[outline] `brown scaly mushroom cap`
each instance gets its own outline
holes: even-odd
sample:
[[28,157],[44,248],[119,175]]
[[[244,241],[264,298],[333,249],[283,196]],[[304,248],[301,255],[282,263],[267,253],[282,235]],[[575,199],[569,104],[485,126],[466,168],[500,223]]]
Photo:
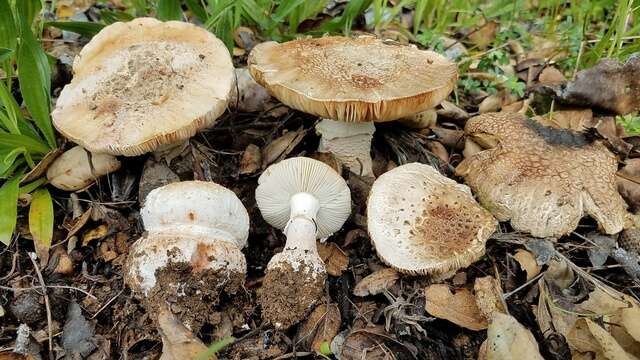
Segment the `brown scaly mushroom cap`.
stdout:
[[368,230],[373,244],[380,258],[386,263],[403,273],[440,275],[465,267],[478,260],[485,252],[485,244],[490,235],[496,230],[497,223],[493,216],[476,202],[467,186],[460,184],[442,175],[431,166],[418,163],[412,163],[397,167],[383,174],[374,182],[368,199],[367,210]]
[[225,109],[234,81],[233,65],[228,51],[222,42],[209,32],[192,24],[174,21],[163,22],[150,18],[139,18],[126,23],[120,22],[104,27],[82,50],[73,63],[74,79],[62,91],[52,114],[53,122],[56,128],[69,139],[94,153],[105,153],[130,156],[142,154],[156,149],[159,145],[175,143],[193,136],[197,130],[212,125]]
[[390,121],[432,108],[445,99],[455,86],[457,75],[456,65],[435,52],[420,50],[413,46],[407,46],[370,37],[349,38],[345,37],[325,37],[321,38],[293,40],[285,43],[267,42],[257,45],[252,51],[248,59],[249,69],[254,78],[284,104],[304,112],[331,119],[348,122],[379,121]]
[[616,189],[615,176],[617,169],[616,157],[600,141],[590,142],[578,133],[568,130],[545,127],[521,114],[511,113],[489,113],[472,118],[466,123],[465,132],[469,139],[484,149],[465,158],[456,169],[457,175],[462,176],[477,196],[481,204],[491,212],[500,221],[510,220],[514,229],[527,232],[538,237],[558,237],[569,233],[575,229],[583,216],[588,215],[595,219],[603,230],[609,234],[619,233],[623,228],[626,214],[626,205]]

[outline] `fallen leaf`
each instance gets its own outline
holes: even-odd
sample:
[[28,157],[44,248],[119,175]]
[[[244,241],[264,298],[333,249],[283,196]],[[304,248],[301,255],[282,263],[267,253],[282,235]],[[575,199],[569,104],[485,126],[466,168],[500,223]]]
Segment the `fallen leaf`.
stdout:
[[545,126],[557,128],[564,128],[579,131],[583,131],[593,126],[593,113],[591,109],[576,109],[574,110],[560,110],[554,111],[542,116],[537,116],[533,118]]
[[255,173],[260,167],[262,163],[262,155],[259,147],[253,144],[249,144],[244,151],[240,163],[239,169],[240,174],[246,175]]
[[476,303],[474,295],[468,289],[459,289],[452,293],[447,284],[433,284],[425,289],[426,311],[435,317],[447,320],[455,324],[468,329],[477,331],[482,330],[487,328],[487,319],[483,317]]
[[400,274],[395,269],[389,268],[383,268],[372,273],[361,280],[355,286],[353,291],[354,295],[362,297],[365,296],[379,294],[388,289],[395,284],[400,277]]
[[437,115],[446,118],[453,120],[457,122],[463,122],[469,119],[470,115],[464,110],[454,104],[450,102],[445,100],[440,103],[441,108],[436,110]]
[[[199,354],[207,350],[207,347],[184,326],[169,309],[163,307],[158,314],[158,330],[161,336],[163,345],[160,360],[174,360],[193,359]],[[210,358],[215,360],[215,357]]]
[[106,224],[102,224],[95,228],[88,231],[83,235],[82,246],[87,246],[91,241],[103,238],[108,235],[109,235],[109,228]]
[[347,269],[349,262],[348,256],[334,243],[324,243],[318,242],[318,252],[320,257],[325,264],[327,273],[332,276],[341,276],[343,271]]
[[70,358],[75,358],[79,357],[83,358],[89,355],[97,346],[94,337],[94,325],[87,321],[82,314],[82,311],[79,305],[75,302],[70,302],[68,309],[62,335],[62,344],[66,355]]
[[594,267],[598,267],[603,266],[610,255],[617,245],[615,240],[609,236],[602,235],[596,232],[592,232],[586,236],[597,246],[588,249],[588,255],[591,262]]
[[415,129],[423,129],[432,127],[436,125],[437,121],[437,113],[435,109],[429,109],[424,111],[398,120],[401,124],[407,127]]
[[538,81],[541,85],[554,86],[560,85],[566,82],[567,80],[563,74],[556,68],[552,66],[546,66],[541,72],[538,77]]
[[474,284],[475,302],[481,314],[487,319],[491,319],[495,313],[508,313],[506,304],[503,298],[502,290],[497,280],[491,276],[484,276],[486,277],[476,278]]
[[589,330],[598,343],[603,354],[606,359],[617,360],[632,360],[636,358],[626,352],[611,335],[609,332],[597,324],[592,320],[588,318],[584,318],[585,321]]
[[527,276],[527,282],[539,274],[541,269],[541,266],[537,264],[536,260],[534,255],[528,251],[521,249],[519,249],[513,257],[520,265],[522,269],[526,272]]
[[301,128],[294,131],[288,131],[278,138],[277,138],[272,141],[262,149],[262,167],[265,168],[269,165],[282,159],[292,151],[294,147],[298,145],[302,140],[307,132]]
[[556,89],[556,96],[562,103],[580,106],[597,108],[607,110],[619,115],[627,114],[640,109],[640,80],[637,75],[640,71],[640,56],[634,54],[629,57],[623,65],[612,59],[604,59],[591,68],[580,71],[576,74],[575,79]]
[[65,239],[68,239],[77,233],[87,222],[91,217],[92,209],[90,208],[84,212],[77,218],[71,220],[71,221],[62,225],[69,230]]
[[338,334],[341,324],[341,315],[337,304],[322,304],[317,306],[299,328],[297,335],[297,339],[302,343],[304,348],[310,351],[319,352],[322,344],[326,342],[331,342],[334,337]]
[[143,204],[148,194],[155,189],[168,184],[181,181],[180,180],[179,176],[166,165],[164,161],[157,161],[150,157],[144,164],[139,183],[138,200],[140,204]]
[[461,57],[467,54],[468,52],[465,46],[458,40],[444,36],[440,36],[444,47],[444,55],[450,60],[456,60]]
[[365,359],[378,360],[392,360],[397,359],[400,354],[389,350],[388,345],[392,345],[393,341],[386,341],[390,336],[385,334],[384,329],[380,324],[363,329],[352,331],[346,337],[341,349],[340,360],[361,360]]
[[49,250],[53,236],[54,217],[52,197],[46,188],[41,188],[32,193],[32,199],[29,211],[29,230],[33,238],[36,253],[40,261],[40,265],[43,266],[47,264],[49,257]]
[[46,173],[47,169],[55,159],[63,153],[62,148],[57,148],[50,151],[37,163],[35,167],[22,177],[21,182],[22,184],[26,184],[39,178]]
[[537,342],[531,332],[518,322],[513,316],[497,312],[493,316],[488,328],[487,335],[487,359],[492,360],[509,360],[513,359],[528,360],[540,360],[544,359],[540,354]]
[[616,177],[616,182],[618,191],[630,207],[630,211],[637,213],[640,209],[640,158],[633,159],[629,159],[625,160],[625,164],[622,169],[619,170]]
[[485,24],[481,26],[478,30],[473,32],[468,35],[469,39],[478,49],[483,50],[487,48],[491,44],[495,38],[498,27],[498,23],[494,21],[490,21]]
[[322,162],[329,166],[338,173],[342,172],[341,171],[341,167],[336,157],[333,153],[329,152],[320,152],[316,151],[309,156],[311,158]]

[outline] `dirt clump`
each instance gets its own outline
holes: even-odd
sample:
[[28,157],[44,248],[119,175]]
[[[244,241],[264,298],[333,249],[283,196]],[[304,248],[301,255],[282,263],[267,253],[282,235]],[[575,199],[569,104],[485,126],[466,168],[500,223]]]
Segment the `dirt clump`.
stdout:
[[300,264],[297,272],[290,264],[282,264],[272,269],[267,273],[263,281],[263,285],[258,294],[258,301],[261,306],[263,319],[282,329],[286,329],[300,321],[309,313],[315,303],[322,295],[326,278],[326,273],[316,273],[305,264]]

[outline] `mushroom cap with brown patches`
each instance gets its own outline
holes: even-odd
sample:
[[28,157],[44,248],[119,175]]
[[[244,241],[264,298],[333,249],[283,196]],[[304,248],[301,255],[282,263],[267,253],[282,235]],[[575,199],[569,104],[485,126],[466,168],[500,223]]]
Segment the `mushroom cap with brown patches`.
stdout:
[[104,28],[85,46],[75,60],[73,66],[74,76],[72,82],[65,87],[59,97],[52,115],[54,125],[63,135],[92,152],[131,156],[138,155],[154,150],[160,145],[173,143],[192,137],[197,130],[212,125],[225,110],[234,81],[233,65],[228,51],[222,42],[209,32],[192,24],[175,21],[163,22],[150,18],[139,18],[129,22],[118,22]]
[[301,39],[283,43],[267,42],[255,46],[248,59],[249,69],[255,79],[284,104],[304,112],[331,119],[349,122],[376,121],[388,121],[400,118],[432,108],[445,99],[455,86],[457,75],[456,65],[435,52],[420,50],[413,46],[403,45],[370,37],[349,38],[345,37],[324,37],[312,39]]
[[581,134],[570,130],[545,127],[521,114],[511,113],[489,113],[472,118],[466,123],[465,132],[469,139],[480,145],[485,149],[466,158],[457,166],[456,173],[463,176],[482,204],[500,221],[510,220],[514,229],[527,232],[537,237],[558,237],[569,233],[575,229],[583,216],[588,215],[595,219],[604,232],[611,234],[620,232],[623,228],[626,211],[626,205],[616,189],[615,175],[617,170],[617,159],[600,141],[589,142]]
[[401,272],[412,274],[430,274],[435,275],[457,270],[478,260],[485,253],[485,244],[490,235],[496,230],[497,223],[491,214],[476,203],[469,188],[442,175],[429,165],[412,163],[400,166],[381,175],[372,186],[367,206],[368,230],[373,244],[379,256],[383,261]]

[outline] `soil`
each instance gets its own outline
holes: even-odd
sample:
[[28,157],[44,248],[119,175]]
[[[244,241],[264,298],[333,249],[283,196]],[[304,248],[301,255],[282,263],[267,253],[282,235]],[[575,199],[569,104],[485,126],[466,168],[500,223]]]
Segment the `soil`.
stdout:
[[161,268],[156,271],[156,285],[152,288],[144,302],[147,310],[150,314],[156,314],[161,306],[168,304],[172,312],[177,315],[186,327],[197,333],[205,323],[215,324],[219,320],[213,310],[224,295],[236,294],[243,286],[245,274],[237,272],[215,271],[208,269],[195,272],[190,263],[170,263],[167,267]]
[[297,272],[288,264],[280,264],[279,266],[268,270],[258,297],[258,302],[261,306],[263,318],[270,323],[281,329],[287,329],[302,320],[309,314],[322,295],[326,278],[326,273],[317,273],[315,277],[311,276],[312,270],[307,268],[306,264],[301,264]]

